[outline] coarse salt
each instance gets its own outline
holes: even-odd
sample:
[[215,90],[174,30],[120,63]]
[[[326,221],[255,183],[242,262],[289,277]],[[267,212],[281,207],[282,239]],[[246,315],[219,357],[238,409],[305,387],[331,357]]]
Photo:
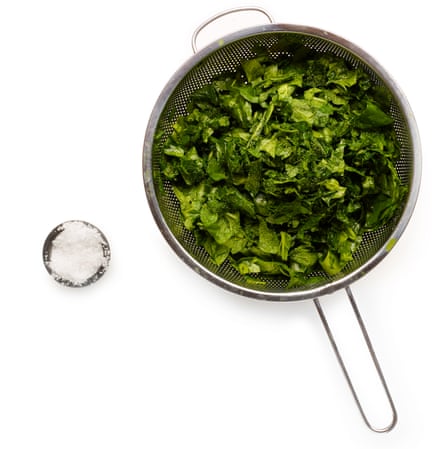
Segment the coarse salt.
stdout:
[[103,272],[107,268],[109,261],[109,254],[103,248],[108,248],[108,244],[98,229],[88,223],[81,221],[70,221],[61,224],[62,229],[51,242],[48,265],[54,277],[58,280],[76,286],[80,286],[84,285],[102,270]]

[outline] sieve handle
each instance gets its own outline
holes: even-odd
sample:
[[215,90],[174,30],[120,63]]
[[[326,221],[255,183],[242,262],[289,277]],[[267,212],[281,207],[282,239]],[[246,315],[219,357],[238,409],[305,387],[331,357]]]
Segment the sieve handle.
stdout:
[[247,6],[243,7],[237,7],[226,10],[219,13],[211,17],[205,21],[200,25],[197,28],[193,33],[191,41],[193,52],[197,53],[198,49],[196,43],[198,35],[200,34],[202,30],[212,23],[225,16],[230,14],[242,12],[251,11],[258,12],[266,16],[270,23],[274,23],[273,17],[264,9],[260,7],[254,6]]
[[368,350],[382,386],[391,411],[391,421],[384,427],[377,427],[371,424],[365,412],[342,356],[336,342],[323,309],[318,298],[313,300],[324,327],[348,385],[351,391],[360,413],[364,421],[368,428],[375,432],[380,433],[388,432],[393,429],[397,422],[397,412],[381,368],[367,331],[351,290],[347,286],[346,292],[355,316],[358,322],[361,333],[363,336]]

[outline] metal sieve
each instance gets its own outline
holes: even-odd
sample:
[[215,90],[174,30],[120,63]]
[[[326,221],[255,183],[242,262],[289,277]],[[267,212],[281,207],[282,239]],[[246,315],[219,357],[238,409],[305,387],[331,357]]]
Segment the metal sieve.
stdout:
[[[274,23],[269,14],[260,8],[253,7],[226,11],[207,20],[193,33],[192,44],[195,54],[174,74],[161,93],[155,105],[146,130],[143,153],[143,174],[146,194],[154,218],[162,234],[176,254],[195,271],[208,280],[229,291],[252,298],[279,301],[313,299],[363,418],[372,431],[382,432],[391,430],[396,423],[397,415],[379,365],[356,305],[349,285],[365,275],[387,255],[398,241],[413,213],[420,185],[421,167],[421,153],[419,137],[414,117],[406,98],[395,82],[377,61],[354,44],[330,32],[306,26]],[[393,100],[390,111],[401,148],[401,155],[396,167],[403,184],[409,188],[403,205],[393,220],[376,231],[367,233],[352,260],[339,275],[331,276],[324,274],[322,280],[310,286],[290,289],[286,288],[287,280],[263,278],[264,285],[250,284],[228,263],[216,266],[203,248],[197,244],[192,234],[183,227],[179,204],[168,181],[163,179],[160,169],[160,156],[159,145],[154,145],[154,137],[162,130],[165,138],[172,132],[173,125],[180,115],[185,115],[191,94],[220,74],[236,70],[242,61],[254,57],[258,47],[266,49],[272,58],[287,55],[303,47],[322,53],[329,53],[345,59],[350,66],[362,69],[367,72],[376,85],[385,85],[392,94]],[[393,412],[393,418],[390,424],[383,428],[377,428],[369,423],[351,381],[317,297],[341,289],[345,288]],[[196,52],[196,39],[201,30],[223,15],[247,9],[264,13],[271,23],[241,30],[226,36]]]

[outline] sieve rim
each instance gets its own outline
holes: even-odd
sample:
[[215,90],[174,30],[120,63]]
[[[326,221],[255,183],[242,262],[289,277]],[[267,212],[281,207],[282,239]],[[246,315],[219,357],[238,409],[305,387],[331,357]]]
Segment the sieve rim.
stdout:
[[[413,213],[419,193],[421,177],[421,142],[415,118],[407,98],[396,82],[378,61],[360,47],[338,35],[322,29],[304,25],[274,23],[259,26],[249,27],[227,35],[204,47],[193,55],[174,73],[161,92],[152,110],[146,130],[143,148],[143,176],[145,191],[151,212],[162,235],[176,255],[201,276],[228,291],[250,298],[276,301],[290,301],[312,299],[347,287],[368,273],[394,248],[404,231]],[[325,284],[296,290],[264,291],[236,284],[224,279],[202,265],[188,253],[169,228],[158,203],[152,172],[152,146],[159,119],[170,97],[184,77],[205,58],[224,47],[238,40],[275,32],[280,33],[291,33],[323,39],[343,48],[375,72],[391,92],[407,124],[407,128],[412,147],[413,163],[410,175],[408,197],[396,225],[384,243],[375,254],[351,272]]]

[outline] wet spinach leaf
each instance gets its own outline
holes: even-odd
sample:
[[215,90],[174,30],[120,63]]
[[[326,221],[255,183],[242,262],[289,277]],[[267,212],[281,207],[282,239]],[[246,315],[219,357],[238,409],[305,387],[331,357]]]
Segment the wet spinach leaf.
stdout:
[[400,149],[390,113],[391,95],[384,87],[375,85],[363,70],[349,66],[344,60],[329,54],[319,54],[308,51],[302,52],[299,58],[268,58],[263,50],[257,57],[243,62],[236,72],[219,77],[192,94],[186,115],[180,117],[162,146],[162,174],[172,185],[179,202],[185,227],[195,235],[198,244],[203,246],[217,266],[228,261],[251,282],[257,282],[255,275],[287,277],[291,286],[307,284],[322,272],[330,276],[339,274],[352,259],[366,232],[376,230],[392,219],[402,204],[407,188],[402,183],[395,168]]

